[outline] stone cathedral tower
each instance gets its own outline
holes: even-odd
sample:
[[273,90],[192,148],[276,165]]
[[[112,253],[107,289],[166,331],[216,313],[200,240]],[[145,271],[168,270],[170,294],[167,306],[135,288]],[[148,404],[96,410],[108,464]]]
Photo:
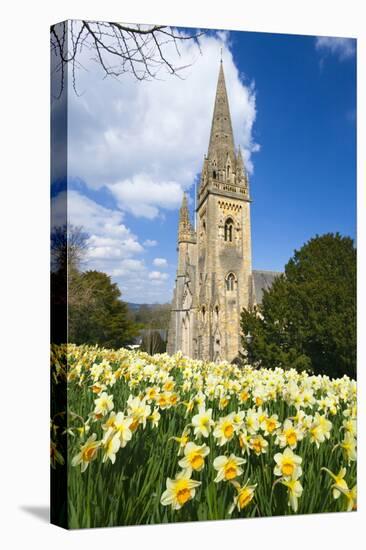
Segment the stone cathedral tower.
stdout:
[[229,105],[222,62],[219,71],[208,152],[204,159],[200,182],[197,193],[196,232],[192,227],[185,195],[180,211],[178,235],[178,263],[168,340],[168,353],[172,354],[179,350],[189,357],[214,361],[226,360],[231,361],[237,357],[240,349],[240,311],[254,302],[251,253],[250,195],[248,178],[240,150],[235,149]]

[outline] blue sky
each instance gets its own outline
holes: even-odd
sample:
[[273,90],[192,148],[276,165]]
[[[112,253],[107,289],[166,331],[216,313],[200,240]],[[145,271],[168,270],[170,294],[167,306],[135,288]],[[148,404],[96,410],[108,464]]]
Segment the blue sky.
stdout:
[[[314,235],[331,231],[355,237],[356,195],[356,45],[354,40],[241,32],[209,32],[201,41],[202,56],[192,43],[184,42],[179,63],[190,64],[181,81],[164,74],[158,82],[137,83],[127,74],[118,81],[105,79],[87,51],[83,52],[82,67],[78,75],[79,97],[69,88],[69,140],[68,205],[70,222],[84,227],[90,236],[85,268],[105,270],[121,287],[123,299],[134,302],[165,302],[170,301],[175,277],[178,210],[184,190],[190,195],[193,216],[194,182],[201,168],[203,157],[207,151],[221,46],[236,145],[242,147],[249,172],[252,200],[252,241],[253,269],[282,270],[293,252]],[[54,203],[62,199],[63,187],[54,185]],[[55,184],[62,177],[56,170],[52,177]],[[61,105],[55,103],[52,108],[57,112]]]

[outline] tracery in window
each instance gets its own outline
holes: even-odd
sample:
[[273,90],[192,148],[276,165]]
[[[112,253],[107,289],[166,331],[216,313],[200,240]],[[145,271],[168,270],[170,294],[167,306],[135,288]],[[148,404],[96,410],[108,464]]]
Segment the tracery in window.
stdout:
[[228,218],[225,223],[224,230],[224,235],[225,241],[230,242],[232,242],[233,238],[233,227],[234,223],[232,219],[233,218]]
[[229,273],[226,278],[226,287],[227,291],[232,291],[234,290],[235,280],[235,276],[233,273]]

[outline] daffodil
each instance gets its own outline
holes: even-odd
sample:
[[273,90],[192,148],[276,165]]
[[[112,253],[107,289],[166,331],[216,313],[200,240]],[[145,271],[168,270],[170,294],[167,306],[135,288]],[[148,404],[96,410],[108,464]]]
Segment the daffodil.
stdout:
[[201,482],[191,479],[191,470],[183,470],[176,475],[175,479],[168,478],[166,482],[166,491],[162,494],[160,502],[164,506],[172,506],[172,510],[178,510],[190,500],[194,498],[196,488],[201,485]]
[[214,481],[217,483],[224,480],[226,481],[230,481],[234,479],[243,473],[243,470],[239,467],[247,461],[232,454],[228,457],[223,455],[216,457],[213,463],[214,468],[218,473]]
[[265,454],[267,451],[268,445],[268,441],[261,435],[260,434],[250,437],[249,442],[249,448],[253,450],[254,451],[256,455]]
[[114,424],[113,426],[115,431],[119,438],[121,448],[124,448],[131,439],[132,437],[132,433],[130,429],[131,421],[132,421],[131,417],[126,417],[123,412],[118,412],[114,419]]
[[246,412],[245,422],[248,433],[253,434],[257,433],[257,432],[259,428],[259,420],[257,411],[254,409],[248,409],[247,414]]
[[121,446],[121,442],[119,434],[112,429],[109,429],[105,434],[102,441],[103,455],[103,462],[105,462],[109,459],[113,465],[116,459],[116,454]]
[[330,439],[330,432],[332,428],[332,423],[324,416],[322,416],[318,413],[316,413],[312,424],[309,431],[310,439],[319,449],[320,443],[324,443],[325,439]]
[[255,489],[258,484],[249,485],[249,479],[246,484],[242,486],[236,481],[232,482],[236,489],[237,493],[234,497],[233,502],[229,510],[230,515],[236,506],[239,511],[248,506],[254,497]]
[[113,397],[113,395],[109,395],[105,392],[104,392],[93,402],[95,403],[94,414],[98,419],[98,417],[102,417],[104,416],[114,408]]
[[246,430],[242,430],[239,434],[238,436],[239,444],[243,454],[248,452],[248,455],[250,451],[250,447],[249,443],[251,436],[249,435],[248,434]]
[[237,426],[234,421],[235,413],[232,413],[227,416],[219,419],[217,423],[213,432],[214,437],[218,440],[218,445],[222,446],[232,439],[236,430],[237,430]]
[[178,456],[180,456],[183,452],[185,447],[189,441],[190,428],[189,427],[185,427],[181,436],[180,437],[174,436],[170,438],[179,443]]
[[352,418],[345,418],[347,419],[343,420],[342,427],[346,432],[351,433],[349,434],[353,437],[356,437],[357,433],[357,424],[356,419]]
[[141,399],[137,396],[130,395],[127,401],[127,410],[128,416],[132,417],[132,422],[129,428],[134,432],[140,424],[145,428],[147,419],[151,413],[151,407],[146,402],[145,398]]
[[80,447],[80,451],[77,455],[73,457],[72,462],[72,466],[77,466],[81,463],[81,472],[84,472],[87,468],[90,462],[96,459],[97,457],[98,450],[100,446],[101,442],[96,440],[97,437],[95,433],[93,433],[84,444]]
[[276,439],[276,443],[282,448],[286,447],[290,447],[292,450],[295,449],[298,443],[303,437],[303,432],[299,428],[294,426],[293,422],[289,419],[286,419],[281,430],[278,434]]
[[346,468],[342,467],[337,475],[332,472],[328,469],[324,467],[321,469],[327,472],[333,479],[335,483],[332,485],[333,491],[333,497],[334,499],[338,499],[342,491],[343,490],[347,491],[348,487],[347,483],[344,478],[346,474]]
[[303,488],[298,478],[300,475],[298,471],[294,476],[289,479],[283,478],[278,481],[282,484],[288,488],[288,504],[296,514],[298,510],[298,499],[302,496]]
[[266,416],[262,421],[260,425],[261,429],[264,431],[264,435],[270,435],[272,434],[279,428],[280,424],[278,420],[278,414],[274,414],[268,417]]
[[214,425],[214,422],[212,418],[212,409],[207,410],[203,407],[199,409],[199,413],[192,418],[192,423],[194,430],[195,435],[200,435],[206,438],[208,437],[211,430]]
[[346,456],[349,463],[352,461],[356,461],[357,457],[356,446],[356,440],[354,436],[349,432],[346,432],[342,441],[340,445],[344,452]]
[[357,509],[357,485],[356,485],[351,489],[346,489],[348,490],[342,489],[340,487],[340,490],[345,496],[347,500],[347,507],[346,511],[352,511]]
[[196,471],[201,471],[204,466],[204,461],[205,457],[209,454],[210,450],[208,446],[204,444],[202,445],[197,445],[193,442],[188,442],[184,449],[184,458],[181,459],[178,464],[183,469],[188,469],[190,468]]
[[153,428],[157,428],[160,420],[161,416],[158,410],[159,409],[154,409],[151,414],[148,418],[150,421]]
[[274,475],[281,476],[288,480],[288,479],[293,478],[297,478],[301,475],[302,471],[300,464],[302,463],[302,458],[294,453],[291,448],[287,447],[282,454],[278,453],[274,455],[274,459],[277,465],[274,468]]

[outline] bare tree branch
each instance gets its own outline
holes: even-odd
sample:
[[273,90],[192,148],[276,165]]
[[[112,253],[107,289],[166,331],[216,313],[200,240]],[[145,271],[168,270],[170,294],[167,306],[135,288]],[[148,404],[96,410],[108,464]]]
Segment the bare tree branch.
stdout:
[[193,40],[201,54],[199,39],[206,31],[198,31],[191,34],[181,34],[171,27],[162,25],[128,25],[112,22],[97,22],[82,20],[62,23],[51,26],[51,53],[57,60],[53,65],[54,69],[59,75],[59,88],[55,97],[60,98],[65,85],[66,65],[71,64],[71,75],[74,92],[78,95],[76,74],[81,65],[78,60],[84,48],[90,50],[96,62],[102,67],[105,77],[112,77],[117,78],[126,73],[131,73],[136,80],[142,81],[157,78],[158,72],[165,67],[169,74],[181,78],[180,71],[190,65],[177,66],[171,57],[168,46],[173,43],[175,52],[180,58],[179,42]]

